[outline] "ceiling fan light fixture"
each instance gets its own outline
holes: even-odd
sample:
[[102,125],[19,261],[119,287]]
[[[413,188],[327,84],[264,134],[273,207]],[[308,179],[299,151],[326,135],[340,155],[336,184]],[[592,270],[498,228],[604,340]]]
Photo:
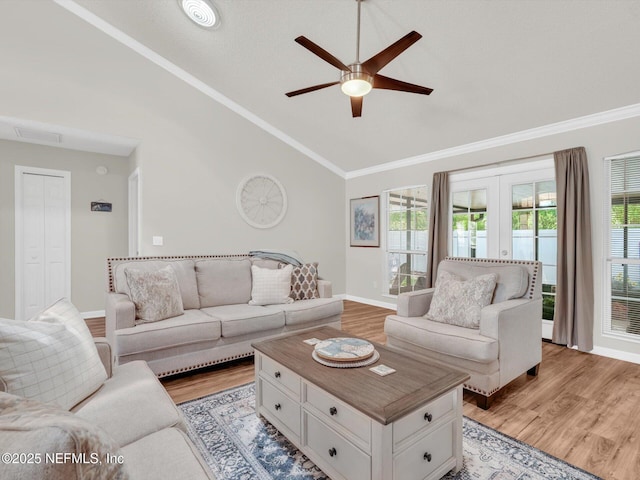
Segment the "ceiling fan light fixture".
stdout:
[[343,72],[341,79],[341,89],[344,94],[353,97],[361,97],[369,93],[373,87],[373,77],[362,70],[360,64],[350,65],[352,71],[348,72]]
[[208,0],[179,0],[182,8],[185,13],[193,22],[202,27],[207,28],[217,28],[220,24],[220,16],[216,8],[212,2]]

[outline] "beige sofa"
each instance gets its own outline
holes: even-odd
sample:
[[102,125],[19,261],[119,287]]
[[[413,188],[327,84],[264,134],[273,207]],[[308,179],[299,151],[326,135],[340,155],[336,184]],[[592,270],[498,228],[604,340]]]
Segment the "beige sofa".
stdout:
[[[161,377],[252,355],[252,342],[286,333],[328,325],[340,328],[343,304],[340,299],[332,298],[331,282],[317,279],[317,298],[297,300],[292,303],[269,305],[249,305],[252,294],[252,266],[263,268],[277,269],[280,262],[244,255],[227,256],[206,256],[110,258],[107,263],[108,287],[106,302],[106,336],[114,349],[117,364],[122,365],[135,360],[145,360],[157,376]],[[184,309],[182,315],[151,323],[136,322],[136,310],[130,296],[130,290],[125,273],[127,268],[148,271],[156,271],[169,265],[175,270]]]
[[436,288],[444,271],[466,281],[487,274],[496,274],[497,281],[489,304],[480,310],[478,328],[470,328],[427,318],[433,300],[435,288],[398,295],[397,314],[386,317],[384,328],[388,346],[437,363],[457,368],[469,374],[471,378],[463,387],[476,393],[478,406],[487,409],[498,390],[525,372],[536,376],[541,359],[542,281],[542,266],[540,262],[530,261],[453,258],[448,258],[439,263]]
[[157,378],[144,362],[139,361],[113,368],[111,349],[105,339],[96,339],[96,345],[108,377],[97,390],[68,411],[51,403],[44,403],[5,393],[0,382],[0,451],[12,454],[15,462],[0,463],[0,478],[13,479],[71,480],[87,479],[132,480],[147,480],[168,479],[213,480],[214,476],[187,435],[183,417]]

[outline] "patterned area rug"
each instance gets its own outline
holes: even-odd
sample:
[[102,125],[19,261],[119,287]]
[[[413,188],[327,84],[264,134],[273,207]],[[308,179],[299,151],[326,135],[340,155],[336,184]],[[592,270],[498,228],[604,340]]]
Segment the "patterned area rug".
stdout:
[[[254,384],[251,383],[178,405],[186,416],[190,435],[217,478],[223,480],[323,480],[329,478],[271,425],[254,414]],[[595,480],[599,478],[521,442],[465,417],[463,423],[463,437],[464,467],[457,475],[450,473],[443,478],[449,480]]]

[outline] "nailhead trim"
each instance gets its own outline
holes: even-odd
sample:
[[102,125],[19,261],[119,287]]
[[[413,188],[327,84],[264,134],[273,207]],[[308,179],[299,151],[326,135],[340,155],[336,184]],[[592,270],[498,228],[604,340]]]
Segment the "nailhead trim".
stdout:
[[160,378],[185,372],[205,367],[227,362],[238,359],[249,357],[255,354],[251,352],[249,353],[239,354],[219,359],[190,366],[159,373],[155,375]]

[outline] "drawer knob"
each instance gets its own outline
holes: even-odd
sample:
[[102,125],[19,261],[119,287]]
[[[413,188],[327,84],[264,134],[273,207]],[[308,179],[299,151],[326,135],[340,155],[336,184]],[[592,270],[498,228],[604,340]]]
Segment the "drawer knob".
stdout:
[[431,414],[427,412],[427,413],[424,414],[424,420],[430,423],[431,422],[433,417],[432,416]]
[[275,408],[276,410],[280,410],[281,409],[281,405],[282,404],[279,403],[275,404]]
[[330,450],[329,448],[329,455],[332,457],[338,454],[337,453],[337,452],[335,448],[333,446]]
[[281,375],[280,371],[276,371],[274,374],[275,378],[280,378],[281,376]]
[[432,457],[430,453],[426,452],[424,452],[423,459],[428,461],[426,462],[431,462]]
[[333,416],[337,414],[337,408],[335,407],[331,407],[329,411],[332,416]]

